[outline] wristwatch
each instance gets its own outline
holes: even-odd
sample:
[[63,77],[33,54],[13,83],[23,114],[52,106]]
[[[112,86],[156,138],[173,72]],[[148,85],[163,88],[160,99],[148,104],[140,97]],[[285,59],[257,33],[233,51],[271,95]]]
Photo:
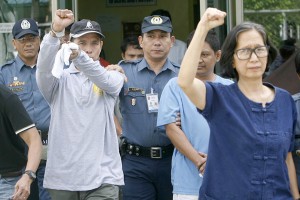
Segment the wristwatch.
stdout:
[[23,173],[26,174],[29,176],[30,180],[31,179],[34,181],[36,178],[36,173],[31,170],[27,170]]

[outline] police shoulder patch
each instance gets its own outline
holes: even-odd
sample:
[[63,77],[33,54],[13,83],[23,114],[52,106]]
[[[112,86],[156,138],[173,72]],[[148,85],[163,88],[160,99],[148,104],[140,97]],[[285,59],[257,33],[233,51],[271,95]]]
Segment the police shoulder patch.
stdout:
[[173,66],[179,68],[180,68],[180,64],[176,63],[172,61],[170,61]]
[[139,59],[137,60],[122,60],[118,63],[121,65],[122,63],[123,65],[126,64],[138,63],[143,59]]

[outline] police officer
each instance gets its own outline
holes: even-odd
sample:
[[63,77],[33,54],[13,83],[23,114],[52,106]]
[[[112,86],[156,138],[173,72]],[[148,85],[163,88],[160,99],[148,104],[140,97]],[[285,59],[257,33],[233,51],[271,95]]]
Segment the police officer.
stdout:
[[119,63],[124,70],[129,82],[125,83],[120,94],[120,107],[123,118],[123,137],[124,141],[122,145],[123,153],[122,161],[125,183],[123,190],[123,200],[167,200],[172,199],[171,170],[171,159],[173,150],[173,146],[165,133],[165,129],[156,127],[157,115],[160,95],[165,85],[170,79],[178,75],[179,67],[169,61],[167,57],[175,39],[172,35],[172,26],[169,18],[162,16],[146,16],[143,21],[141,30],[142,34],[139,38],[139,42],[144,52],[144,59],[128,62],[123,61]]
[[[37,176],[39,197],[42,200],[46,200],[50,199],[50,196],[43,186],[44,173],[46,164],[46,158],[48,129],[50,121],[50,108],[40,92],[36,82],[36,66],[39,48],[40,48],[40,40],[38,27],[35,20],[29,18],[27,19],[21,19],[15,23],[12,30],[13,36],[13,45],[18,53],[17,57],[13,60],[3,65],[0,69],[0,84],[3,84],[9,87],[12,91],[18,95],[29,115],[36,126],[41,136],[43,145],[42,159],[37,172]],[[31,198],[36,199],[37,197],[33,198],[31,194]]]
[[[168,55],[168,59],[169,57],[170,61],[174,62],[180,65],[182,61],[184,55],[187,49],[187,44],[183,41],[176,38],[172,47],[169,54]],[[169,17],[171,22],[172,22],[171,14],[170,13],[168,10],[161,9],[157,9],[157,10],[152,11],[150,15],[160,15],[164,16]]]

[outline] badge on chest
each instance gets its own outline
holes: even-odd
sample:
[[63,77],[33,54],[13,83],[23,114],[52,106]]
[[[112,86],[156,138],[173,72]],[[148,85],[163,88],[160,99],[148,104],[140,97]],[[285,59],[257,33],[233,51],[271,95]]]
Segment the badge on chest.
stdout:
[[149,113],[158,112],[159,104],[158,95],[156,92],[155,94],[153,88],[151,88],[151,92],[150,94],[146,94],[146,98],[147,102],[148,110]]

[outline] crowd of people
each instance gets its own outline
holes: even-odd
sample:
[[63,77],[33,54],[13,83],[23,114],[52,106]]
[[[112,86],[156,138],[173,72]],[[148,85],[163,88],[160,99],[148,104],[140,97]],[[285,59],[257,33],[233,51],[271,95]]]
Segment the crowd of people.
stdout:
[[[14,47],[18,53],[16,58],[0,67],[0,181],[0,199],[67,200],[96,199],[152,200],[241,199],[299,199],[300,161],[299,129],[300,125],[300,93],[293,95],[277,86],[263,81],[267,70],[274,58],[273,47],[262,25],[251,22],[242,22],[229,32],[221,48],[215,29],[223,25],[227,13],[214,8],[207,8],[195,30],[190,33],[181,50],[174,51],[178,42],[174,36],[170,12],[161,9],[156,10],[142,20],[140,36],[125,37],[120,47],[122,60],[117,65],[111,64],[100,57],[105,37],[99,24],[89,19],[74,21],[73,11],[66,9],[58,9],[53,19],[50,32],[40,39],[36,21],[32,19],[21,19],[15,23],[12,30]],[[214,69],[217,62],[234,76],[235,82],[216,74]],[[300,60],[299,50],[289,57],[295,62],[295,73],[299,76]],[[174,52],[176,60],[171,59]]]

